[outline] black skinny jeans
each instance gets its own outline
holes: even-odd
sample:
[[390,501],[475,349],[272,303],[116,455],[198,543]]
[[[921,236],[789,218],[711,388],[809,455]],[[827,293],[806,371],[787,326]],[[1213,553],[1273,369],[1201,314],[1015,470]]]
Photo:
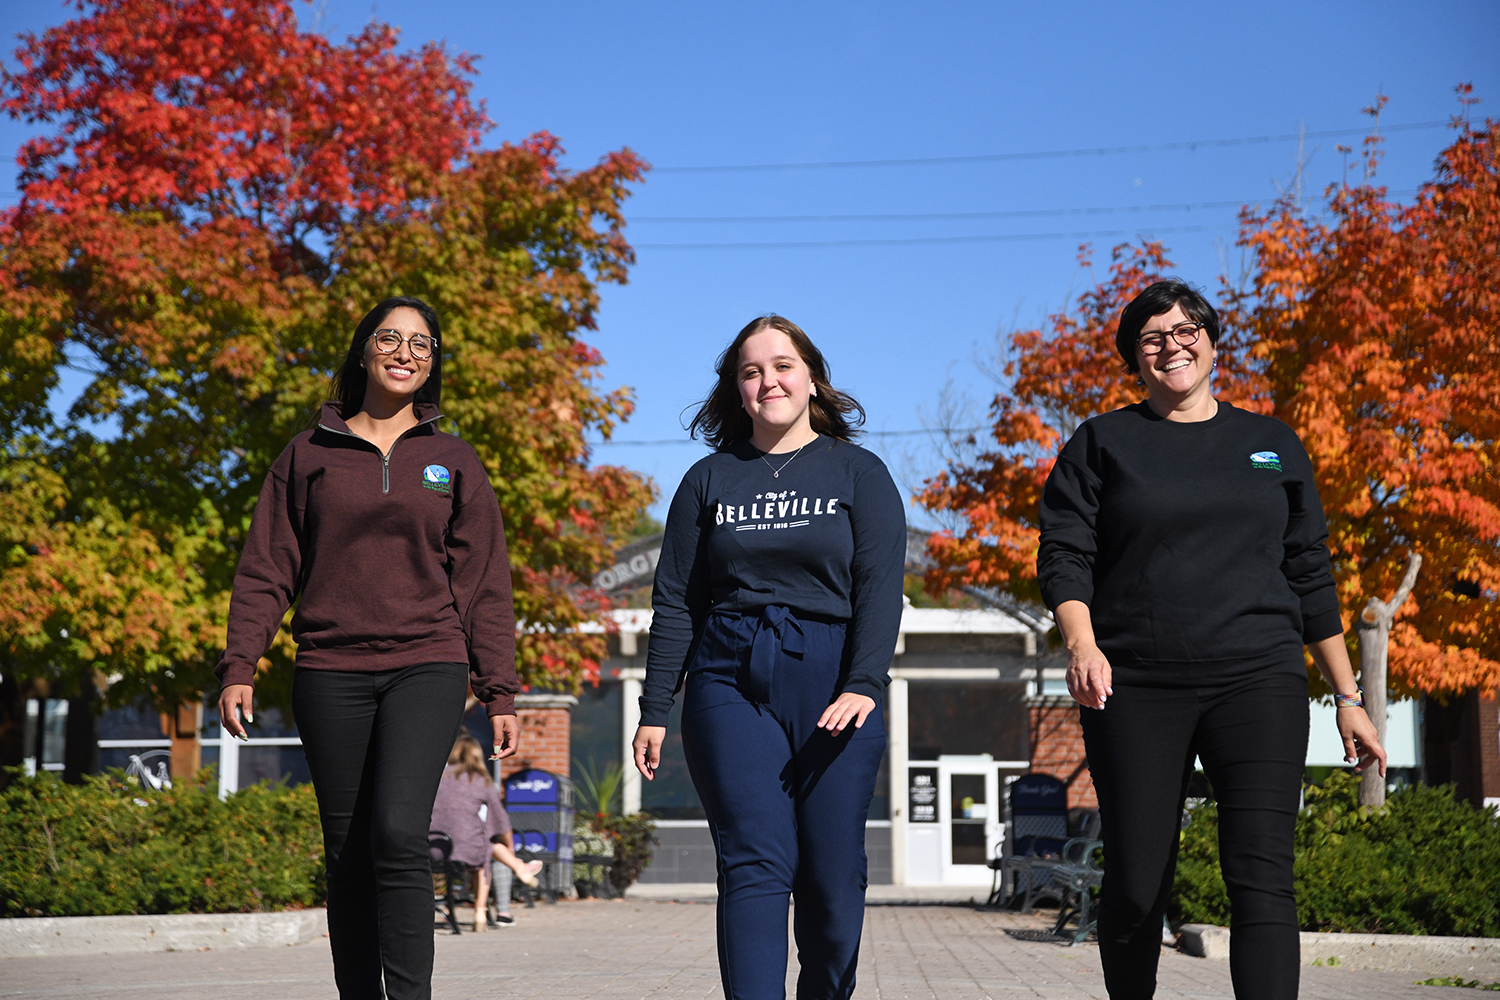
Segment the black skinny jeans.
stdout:
[[1285,670],[1228,687],[1208,689],[1154,688],[1116,684],[1104,710],[1080,708],[1089,764],[1099,801],[1106,855],[1098,929],[1105,983],[1111,1000],[1141,1000],[1154,996],[1163,918],[1171,892],[1179,844],[1179,821],[1195,754],[1201,759],[1219,808],[1221,866],[1231,905],[1231,972],[1237,1000],[1294,1000],[1299,987],[1299,944],[1293,874],[1294,832],[1308,739],[1309,711],[1305,678]]
[[293,710],[316,791],[324,838],[328,885],[328,924],[337,985],[341,1000],[430,1000],[434,949],[431,878],[427,838],[436,790],[462,719],[468,680],[468,664],[436,663],[371,673],[299,669],[294,679]]

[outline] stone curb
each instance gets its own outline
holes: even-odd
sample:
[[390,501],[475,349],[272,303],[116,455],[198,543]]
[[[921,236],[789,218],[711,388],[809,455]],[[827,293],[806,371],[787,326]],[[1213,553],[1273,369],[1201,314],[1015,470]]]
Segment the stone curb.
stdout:
[[[1488,938],[1310,932],[1300,932],[1302,965],[1334,966],[1391,971],[1500,974],[1500,938]],[[1182,950],[1190,955],[1217,960],[1228,960],[1230,933],[1228,928],[1199,924],[1185,924],[1180,929]]]
[[0,919],[0,958],[89,955],[281,946],[303,943],[324,935],[327,930],[326,909],[266,913],[141,915]]

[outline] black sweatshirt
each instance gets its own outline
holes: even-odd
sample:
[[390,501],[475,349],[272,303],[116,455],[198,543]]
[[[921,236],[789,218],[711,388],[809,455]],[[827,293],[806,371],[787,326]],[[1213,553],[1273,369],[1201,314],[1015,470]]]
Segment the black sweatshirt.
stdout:
[[1050,609],[1072,599],[1089,605],[1096,639],[1118,682],[1171,686],[1227,683],[1267,669],[1302,671],[1302,646],[1343,632],[1326,543],[1327,528],[1308,457],[1295,433],[1281,421],[1219,403],[1216,415],[1207,421],[1183,423],[1161,419],[1143,402],[1086,421],[1064,447],[1044,487],[1040,513],[1039,585]]
[[222,684],[254,684],[258,666],[293,599],[299,602],[290,627],[298,645],[297,668],[375,672],[433,662],[469,662],[472,691],[492,715],[513,714],[517,683],[510,569],[500,510],[486,471],[472,447],[460,438],[436,430],[437,407],[417,404],[418,425],[405,433],[384,457],[374,444],[350,432],[337,403],[325,403],[317,427],[294,438],[271,467],[259,497],[237,569],[230,604],[226,650],[216,672]]
[[699,461],[686,474],[671,503],[652,598],[653,612],[645,682],[640,700],[642,725],[664,727],[693,642],[711,611],[754,612],[771,605],[785,606],[797,614],[849,622],[846,656],[851,665],[843,690],[882,699],[900,626],[906,533],[903,501],[881,459],[860,447],[820,435],[793,459],[785,453],[765,456],[747,442],[733,444]]

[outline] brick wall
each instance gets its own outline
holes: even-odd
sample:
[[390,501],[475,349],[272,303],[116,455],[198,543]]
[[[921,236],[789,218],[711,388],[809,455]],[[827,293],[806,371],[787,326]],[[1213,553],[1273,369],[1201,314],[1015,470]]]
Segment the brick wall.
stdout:
[[1077,704],[1068,696],[1043,695],[1029,697],[1027,701],[1029,721],[1031,772],[1054,775],[1068,785],[1068,808],[1098,808],[1097,797],[1088,768]]
[[516,697],[517,713],[522,732],[519,754],[500,763],[502,780],[521,770],[537,768],[566,776],[570,774],[571,753],[570,748],[571,709],[578,701],[571,695],[542,694],[521,694]]
[[1423,703],[1423,781],[1435,785],[1453,782],[1456,796],[1481,807],[1486,799],[1500,798],[1500,717],[1500,691],[1470,690],[1461,696],[1450,698],[1446,704],[1427,697]]
[[1476,797],[1481,803],[1500,799],[1500,688],[1479,694],[1476,700],[1477,727],[1479,739],[1478,755],[1479,761],[1478,793]]

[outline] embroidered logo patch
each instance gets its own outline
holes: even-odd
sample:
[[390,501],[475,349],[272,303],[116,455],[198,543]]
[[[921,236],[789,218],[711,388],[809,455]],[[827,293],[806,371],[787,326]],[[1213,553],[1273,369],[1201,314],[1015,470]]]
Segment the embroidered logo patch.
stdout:
[[450,495],[450,473],[448,469],[440,465],[429,465],[423,471],[423,479],[422,486],[445,495]]
[[1250,460],[1253,467],[1258,469],[1281,470],[1282,466],[1278,453],[1271,451],[1260,451],[1250,455]]

